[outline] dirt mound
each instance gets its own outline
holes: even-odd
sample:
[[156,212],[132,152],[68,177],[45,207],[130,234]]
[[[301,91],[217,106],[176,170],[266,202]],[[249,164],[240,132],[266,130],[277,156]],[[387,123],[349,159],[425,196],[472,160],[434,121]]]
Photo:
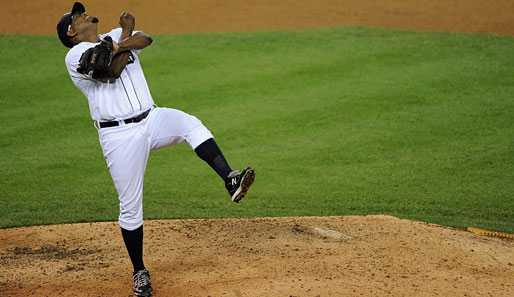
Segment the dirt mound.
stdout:
[[[436,296],[514,296],[514,240],[484,237],[466,231],[400,219],[389,216],[349,216],[345,217],[313,217],[145,221],[145,262],[150,270],[156,296]],[[66,296],[130,296],[132,286],[131,267],[117,223],[108,222],[6,229],[0,230],[0,296],[48,296],[59,294]]]
[[[314,28],[340,26],[359,26],[482,33],[514,34],[514,7],[511,0],[484,1],[480,0],[419,0],[415,1],[395,0],[366,0],[362,1],[346,0],[259,0],[229,1],[190,0],[186,1],[172,0],[154,0],[150,2],[89,0],[84,2],[87,13],[100,18],[99,31],[106,32],[117,25],[121,11],[130,11],[136,18],[136,28],[151,34],[240,31]],[[26,0],[24,1],[4,1],[0,14],[0,33],[56,34],[56,23],[63,14],[71,9],[73,1]]]

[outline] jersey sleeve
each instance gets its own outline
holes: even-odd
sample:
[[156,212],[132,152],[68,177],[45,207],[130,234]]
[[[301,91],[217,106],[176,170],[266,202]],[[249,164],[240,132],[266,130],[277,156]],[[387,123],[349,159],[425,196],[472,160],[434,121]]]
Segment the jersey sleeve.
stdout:
[[66,56],[65,61],[68,72],[72,80],[79,88],[85,83],[93,80],[92,75],[90,74],[82,74],[77,71],[82,54],[88,49],[95,46],[95,43],[83,42],[71,48]]
[[120,41],[121,33],[122,33],[122,29],[120,28],[116,28],[105,34],[103,34],[99,37],[102,39],[106,36],[108,35],[109,36],[117,43],[121,42]]

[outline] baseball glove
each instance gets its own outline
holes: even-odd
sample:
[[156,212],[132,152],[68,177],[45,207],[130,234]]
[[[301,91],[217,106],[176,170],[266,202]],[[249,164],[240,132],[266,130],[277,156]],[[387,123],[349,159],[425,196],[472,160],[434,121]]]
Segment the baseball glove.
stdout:
[[111,36],[106,36],[100,43],[94,47],[90,48],[83,53],[80,59],[79,64],[77,71],[82,74],[88,74],[95,71],[104,71],[108,69],[111,64],[113,56],[113,50],[114,50]]

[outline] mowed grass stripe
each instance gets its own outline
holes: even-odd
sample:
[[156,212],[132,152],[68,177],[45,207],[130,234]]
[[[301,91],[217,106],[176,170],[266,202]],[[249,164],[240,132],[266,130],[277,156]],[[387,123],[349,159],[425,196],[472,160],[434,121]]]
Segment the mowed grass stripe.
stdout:
[[[219,177],[185,145],[154,152],[150,156],[145,183],[145,218],[247,217],[262,216],[383,214],[459,227],[474,226],[497,231],[514,232],[513,155],[514,148],[512,54],[514,37],[354,28],[335,28],[322,30],[154,36],[154,42],[140,56],[153,97],[158,105],[180,109],[197,116],[210,128],[233,167],[253,166],[257,172],[256,182],[246,201],[237,205],[231,204]],[[2,166],[0,227],[69,222],[116,220],[118,214],[116,193],[104,162],[85,98],[71,83],[64,66],[65,50],[54,36],[10,36],[2,35],[0,62],[7,69],[0,74],[0,93],[6,108],[0,111],[4,125],[0,143]]]

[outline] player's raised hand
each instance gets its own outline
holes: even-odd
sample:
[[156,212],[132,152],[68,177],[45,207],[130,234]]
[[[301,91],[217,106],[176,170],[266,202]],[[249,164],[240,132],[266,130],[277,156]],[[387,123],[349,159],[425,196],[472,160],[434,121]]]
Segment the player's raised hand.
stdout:
[[127,12],[123,12],[120,17],[120,19],[119,23],[123,31],[126,31],[131,32],[134,30],[135,26],[135,17],[129,13]]

